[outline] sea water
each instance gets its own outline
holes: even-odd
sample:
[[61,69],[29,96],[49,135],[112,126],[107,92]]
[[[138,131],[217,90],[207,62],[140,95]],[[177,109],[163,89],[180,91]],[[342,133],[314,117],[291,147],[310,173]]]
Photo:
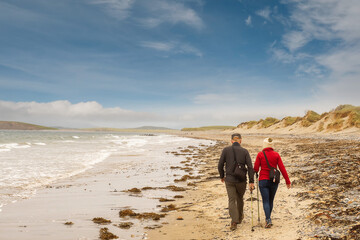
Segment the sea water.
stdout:
[[2,206],[23,199],[29,198],[35,194],[37,190],[51,183],[85,172],[105,160],[113,154],[135,154],[139,155],[160,154],[165,154],[165,150],[173,150],[180,146],[195,145],[202,143],[209,144],[211,141],[192,139],[161,134],[153,136],[149,136],[145,134],[133,133],[86,132],[52,131],[14,131],[2,130],[0,133],[0,212]]

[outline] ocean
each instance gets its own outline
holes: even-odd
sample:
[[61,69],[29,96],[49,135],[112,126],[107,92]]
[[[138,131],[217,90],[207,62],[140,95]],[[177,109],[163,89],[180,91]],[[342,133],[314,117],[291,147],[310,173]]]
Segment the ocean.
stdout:
[[[72,177],[92,169],[113,155],[130,156],[136,155],[136,159],[155,159],[162,164],[158,164],[159,169],[154,169],[155,172],[160,171],[160,167],[170,164],[163,162],[172,160],[166,154],[167,151],[173,151],[180,147],[191,145],[197,146],[200,144],[212,144],[212,141],[194,139],[168,135],[164,134],[150,135],[135,133],[84,132],[54,131],[16,131],[2,130],[0,133],[0,211],[5,205],[14,203],[20,200],[30,198],[35,195],[38,190],[58,181]],[[127,159],[122,157],[123,166],[126,166]],[[129,163],[134,161],[133,158],[129,157]],[[137,164],[141,164],[140,160]]]

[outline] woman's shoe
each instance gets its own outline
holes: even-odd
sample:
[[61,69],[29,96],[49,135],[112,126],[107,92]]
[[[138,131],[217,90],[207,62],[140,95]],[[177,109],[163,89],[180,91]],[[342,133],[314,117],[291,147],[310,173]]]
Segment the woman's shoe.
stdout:
[[266,220],[265,228],[272,228],[270,227],[274,224],[272,224],[271,219],[267,219],[269,220]]

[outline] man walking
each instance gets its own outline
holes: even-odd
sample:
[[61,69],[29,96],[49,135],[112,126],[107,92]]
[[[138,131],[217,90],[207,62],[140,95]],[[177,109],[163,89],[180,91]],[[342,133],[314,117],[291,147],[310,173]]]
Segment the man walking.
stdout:
[[[242,140],[241,135],[237,133],[234,134],[232,134],[231,139],[232,146],[227,147],[223,149],[218,165],[218,170],[221,178],[221,182],[225,183],[228,196],[228,203],[229,213],[232,220],[230,227],[231,230],[236,230],[237,224],[241,223],[244,217],[243,212],[243,207],[244,203],[243,198],[246,188],[246,183],[247,179],[245,174],[245,179],[240,179],[234,175],[235,167],[241,166],[245,169],[247,165],[247,171],[249,179],[249,185],[251,192],[254,188],[254,172],[252,163],[251,158],[248,151],[240,145]],[[224,171],[224,164],[225,166],[226,178]]]

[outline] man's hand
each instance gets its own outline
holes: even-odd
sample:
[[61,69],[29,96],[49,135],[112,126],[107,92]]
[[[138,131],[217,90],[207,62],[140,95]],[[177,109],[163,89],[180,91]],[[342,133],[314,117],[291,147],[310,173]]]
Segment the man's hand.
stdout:
[[291,184],[286,184],[288,189],[292,188],[291,187]]
[[225,178],[221,178],[221,182],[224,183],[225,182]]
[[255,188],[254,183],[249,183],[250,192],[251,190],[252,192]]

